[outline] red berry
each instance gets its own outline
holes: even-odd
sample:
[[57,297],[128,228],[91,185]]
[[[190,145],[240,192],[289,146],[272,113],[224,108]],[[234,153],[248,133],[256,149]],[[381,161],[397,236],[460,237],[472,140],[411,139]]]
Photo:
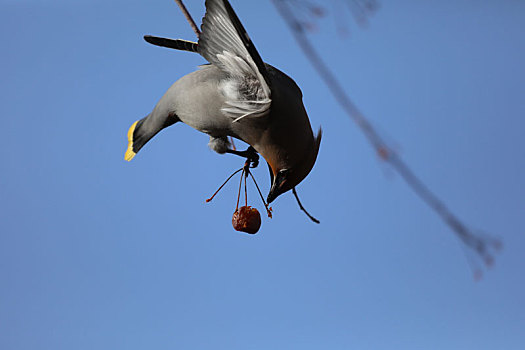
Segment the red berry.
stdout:
[[251,234],[257,233],[261,225],[261,217],[257,209],[249,206],[242,206],[234,212],[232,219],[232,223],[235,230],[245,232]]

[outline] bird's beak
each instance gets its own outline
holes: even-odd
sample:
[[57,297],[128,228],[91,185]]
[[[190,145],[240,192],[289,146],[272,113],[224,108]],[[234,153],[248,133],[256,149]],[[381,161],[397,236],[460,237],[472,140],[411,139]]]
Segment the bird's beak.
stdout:
[[268,167],[270,175],[271,188],[267,198],[267,202],[270,203],[278,196],[274,194],[275,192],[275,181],[274,183],[275,178],[273,170],[270,164],[270,163],[267,162]]
[[268,204],[274,201],[278,196],[280,194],[277,187],[275,182],[273,183],[267,198],[267,202]]
[[279,195],[283,193],[282,189],[282,185],[285,180],[285,175],[281,172],[277,172],[277,174],[274,174],[270,166],[270,173],[272,184],[267,198],[267,202],[270,203],[274,201]]

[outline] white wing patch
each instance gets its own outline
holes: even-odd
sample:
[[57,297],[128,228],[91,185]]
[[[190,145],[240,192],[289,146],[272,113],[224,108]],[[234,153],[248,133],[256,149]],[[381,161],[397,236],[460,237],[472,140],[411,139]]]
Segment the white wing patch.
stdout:
[[257,68],[252,58],[248,55],[244,58],[223,50],[222,54],[217,54],[217,58],[225,71],[229,73],[230,78],[220,84],[220,89],[225,97],[225,102],[226,106],[221,109],[225,115],[234,119],[233,123],[237,122],[246,117],[260,117],[265,115],[269,109],[271,104],[270,91],[269,87]]

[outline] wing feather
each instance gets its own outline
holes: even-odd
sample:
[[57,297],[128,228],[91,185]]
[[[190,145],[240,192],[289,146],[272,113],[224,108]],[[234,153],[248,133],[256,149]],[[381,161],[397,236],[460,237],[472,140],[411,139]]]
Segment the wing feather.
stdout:
[[215,65],[228,74],[229,78],[219,86],[225,98],[225,107],[221,110],[235,122],[247,117],[258,117],[266,115],[271,105],[271,90],[266,68],[260,56],[237,16],[227,0],[206,0],[206,11],[201,28],[202,32],[198,42],[198,52],[211,63]]

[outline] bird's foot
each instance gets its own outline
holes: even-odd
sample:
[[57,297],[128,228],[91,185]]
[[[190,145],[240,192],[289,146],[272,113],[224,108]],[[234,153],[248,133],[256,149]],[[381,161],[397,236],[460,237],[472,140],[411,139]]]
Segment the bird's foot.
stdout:
[[233,154],[246,158],[246,162],[249,163],[249,167],[251,168],[255,168],[258,166],[259,162],[259,156],[256,150],[251,146],[249,146],[245,151],[229,150],[225,151],[228,153]]

